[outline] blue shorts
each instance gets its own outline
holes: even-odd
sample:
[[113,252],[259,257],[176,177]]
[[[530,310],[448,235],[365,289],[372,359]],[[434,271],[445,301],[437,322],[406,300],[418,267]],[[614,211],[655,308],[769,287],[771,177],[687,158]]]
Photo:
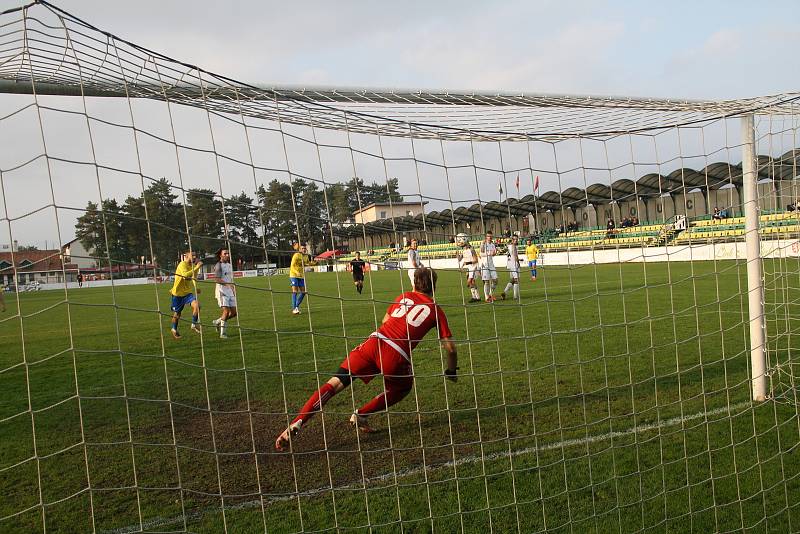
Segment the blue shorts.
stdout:
[[181,297],[172,295],[171,305],[171,309],[173,312],[180,313],[186,305],[190,305],[194,301],[196,300],[194,294],[190,293],[186,295]]
[[529,267],[532,268],[536,268],[537,264],[537,260],[530,260],[528,263]]
[[305,279],[301,277],[290,277],[290,285],[293,287],[305,287]]

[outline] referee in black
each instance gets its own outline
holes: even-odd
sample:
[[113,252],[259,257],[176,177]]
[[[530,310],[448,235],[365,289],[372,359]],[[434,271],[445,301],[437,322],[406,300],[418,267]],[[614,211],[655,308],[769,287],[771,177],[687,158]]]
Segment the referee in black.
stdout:
[[355,252],[355,258],[350,262],[350,266],[352,273],[354,283],[359,294],[361,294],[363,289],[365,261],[361,259],[360,252]]

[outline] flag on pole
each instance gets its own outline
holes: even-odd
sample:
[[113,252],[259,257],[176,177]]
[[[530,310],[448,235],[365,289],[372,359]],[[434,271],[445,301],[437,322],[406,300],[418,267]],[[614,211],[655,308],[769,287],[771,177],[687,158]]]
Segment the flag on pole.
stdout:
[[503,190],[502,187],[502,183],[499,181],[498,183],[499,193],[502,199]]
[[516,178],[516,183],[515,181],[517,192],[517,196],[519,199],[520,193],[520,180],[519,173]]
[[536,175],[534,181],[534,194],[537,194],[539,187],[539,177],[540,176]]

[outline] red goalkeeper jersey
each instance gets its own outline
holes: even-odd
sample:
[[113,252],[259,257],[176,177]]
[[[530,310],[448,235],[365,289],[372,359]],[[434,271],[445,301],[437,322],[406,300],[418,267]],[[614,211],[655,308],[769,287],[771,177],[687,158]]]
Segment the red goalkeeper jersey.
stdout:
[[378,336],[393,345],[395,349],[402,350],[401,354],[407,359],[410,359],[411,352],[431,329],[438,328],[440,339],[452,337],[444,311],[429,297],[422,293],[410,291],[402,294],[389,307],[387,311],[389,318],[377,331]]

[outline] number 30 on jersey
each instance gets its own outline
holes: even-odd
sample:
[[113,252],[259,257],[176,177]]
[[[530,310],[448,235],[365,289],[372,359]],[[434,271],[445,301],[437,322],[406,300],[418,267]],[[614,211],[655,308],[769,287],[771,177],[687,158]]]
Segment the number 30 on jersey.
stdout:
[[414,301],[408,298],[404,298],[398,301],[398,306],[391,312],[390,317],[399,318],[406,316],[406,322],[410,325],[416,327],[420,326],[431,313],[431,306],[424,304],[419,304],[415,305]]

